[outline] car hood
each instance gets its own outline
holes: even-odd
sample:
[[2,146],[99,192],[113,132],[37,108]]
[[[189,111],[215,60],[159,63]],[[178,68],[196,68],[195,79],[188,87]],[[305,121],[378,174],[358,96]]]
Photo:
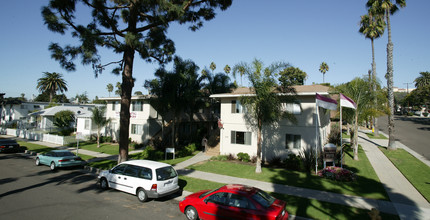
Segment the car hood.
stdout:
[[101,172],[100,170],[99,177],[106,176],[109,174],[109,170],[102,170]]
[[185,197],[188,198],[199,198],[200,194],[201,196],[202,194],[207,192],[211,190],[203,190],[198,192],[197,192],[189,195]]

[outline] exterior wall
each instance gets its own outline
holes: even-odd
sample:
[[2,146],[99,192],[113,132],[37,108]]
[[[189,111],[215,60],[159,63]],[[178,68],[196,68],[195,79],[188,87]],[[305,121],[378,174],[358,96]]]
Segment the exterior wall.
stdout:
[[[140,143],[144,143],[150,139],[156,132],[155,132],[153,127],[149,127],[158,124],[153,122],[158,120],[158,115],[155,109],[149,104],[148,100],[142,99],[132,99],[132,103],[130,107],[130,119],[129,136],[133,142]],[[107,100],[108,104],[107,105],[106,117],[111,119],[111,122],[107,132],[114,140],[118,141],[119,136],[120,114],[120,108],[119,99],[117,100]],[[143,103],[142,111],[133,111],[133,102],[138,101],[144,102]],[[142,126],[142,133],[138,134],[133,134],[133,125]],[[115,108],[112,106],[115,105]]]
[[1,120],[0,118],[1,124],[3,124],[11,121],[18,120],[22,120],[26,123],[28,118],[28,114],[35,111],[45,109],[43,108],[49,104],[45,103],[40,103],[24,102],[20,104],[11,104],[13,105],[7,104],[3,105],[1,109]]
[[[311,96],[303,96],[299,97],[299,101],[301,108],[301,113],[295,115],[297,120],[297,125],[284,119],[270,127],[263,126],[262,135],[262,151],[264,160],[269,160],[274,157],[286,158],[289,153],[297,154],[306,149],[310,149],[314,150],[316,141],[315,135],[316,131],[315,122],[315,95]],[[223,98],[221,101],[221,119],[223,124],[223,128],[220,132],[220,153],[225,155],[232,154],[235,156],[240,152],[248,153],[251,157],[256,156],[257,150],[257,130],[251,127],[247,121],[246,114],[242,113],[232,113],[232,101],[238,98]],[[319,108],[319,132],[322,141],[326,139],[330,131],[329,121],[330,117],[329,112]],[[251,139],[251,145],[231,143],[232,131],[248,132],[252,132]],[[289,149],[286,144],[287,134],[301,136],[300,145],[300,149]],[[321,148],[321,140],[318,147]]]

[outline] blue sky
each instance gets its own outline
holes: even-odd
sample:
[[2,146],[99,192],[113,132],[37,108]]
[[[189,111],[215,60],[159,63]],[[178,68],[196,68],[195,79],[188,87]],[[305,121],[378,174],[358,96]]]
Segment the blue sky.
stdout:
[[[318,69],[321,62],[326,61],[330,68],[325,75],[325,81],[335,85],[366,75],[371,66],[371,42],[358,32],[360,16],[366,13],[365,1],[356,1],[332,0],[328,1],[314,0],[307,1],[297,0],[273,0],[269,1],[247,0],[234,0],[232,5],[227,11],[219,12],[215,19],[204,24],[203,28],[195,32],[190,31],[187,27],[176,24],[171,25],[168,35],[176,43],[176,55],[194,61],[201,69],[207,67],[214,61],[217,65],[215,72],[222,72],[225,65],[233,66],[240,62],[250,62],[255,58],[261,59],[266,65],[279,61],[285,61],[309,74],[305,84],[322,83],[323,77]],[[91,66],[81,66],[77,60],[77,71],[67,73],[57,62],[50,58],[48,48],[49,42],[59,42],[62,46],[71,41],[71,37],[50,32],[43,23],[40,10],[48,1],[21,0],[4,2],[0,10],[0,26],[2,30],[0,45],[0,62],[1,70],[0,93],[6,93],[6,97],[18,97],[23,92],[26,98],[39,95],[36,87],[38,79],[46,72],[61,72],[68,85],[69,90],[65,93],[68,98],[87,92],[89,98],[110,96],[105,86],[109,83],[116,84],[122,77],[111,74],[108,69],[96,79]],[[391,17],[392,27],[392,38],[394,45],[394,87],[406,88],[406,83],[412,83],[421,71],[430,71],[430,30],[429,26],[430,16],[427,12],[430,7],[430,1],[426,0],[407,1],[407,6]],[[145,63],[136,56],[133,76],[137,79],[133,91],[147,92],[143,87],[145,80],[154,78],[154,73],[159,65]],[[375,40],[377,76],[385,87],[387,31],[382,38]],[[120,56],[103,50],[101,54],[103,63],[120,60]],[[89,15],[79,13],[76,15],[85,17]]]

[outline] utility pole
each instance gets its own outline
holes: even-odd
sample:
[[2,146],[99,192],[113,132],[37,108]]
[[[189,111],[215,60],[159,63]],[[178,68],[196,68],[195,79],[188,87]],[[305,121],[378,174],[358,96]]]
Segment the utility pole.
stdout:
[[407,85],[407,95],[409,92],[408,85],[410,84],[414,84],[412,83],[402,83]]

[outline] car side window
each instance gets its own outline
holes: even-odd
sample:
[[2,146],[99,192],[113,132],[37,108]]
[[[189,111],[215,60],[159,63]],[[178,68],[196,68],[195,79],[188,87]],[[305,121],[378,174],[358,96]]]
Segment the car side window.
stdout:
[[124,175],[126,175],[132,177],[138,177],[138,174],[140,170],[138,166],[130,165],[129,165],[125,168]]
[[51,152],[49,152],[44,155],[46,156],[53,156],[53,153]]
[[222,192],[218,193],[216,193],[210,196],[209,196],[207,201],[210,202],[221,205],[228,205],[228,193]]
[[140,172],[138,177],[141,178],[149,180],[152,180],[152,170],[148,168],[144,167],[139,167],[140,171]]
[[112,173],[115,174],[124,174],[124,170],[127,165],[125,164],[121,164],[112,169]]
[[256,209],[255,207],[250,200],[246,198],[246,197],[235,194],[230,194],[229,200],[229,204],[227,205],[240,208],[252,209]]

